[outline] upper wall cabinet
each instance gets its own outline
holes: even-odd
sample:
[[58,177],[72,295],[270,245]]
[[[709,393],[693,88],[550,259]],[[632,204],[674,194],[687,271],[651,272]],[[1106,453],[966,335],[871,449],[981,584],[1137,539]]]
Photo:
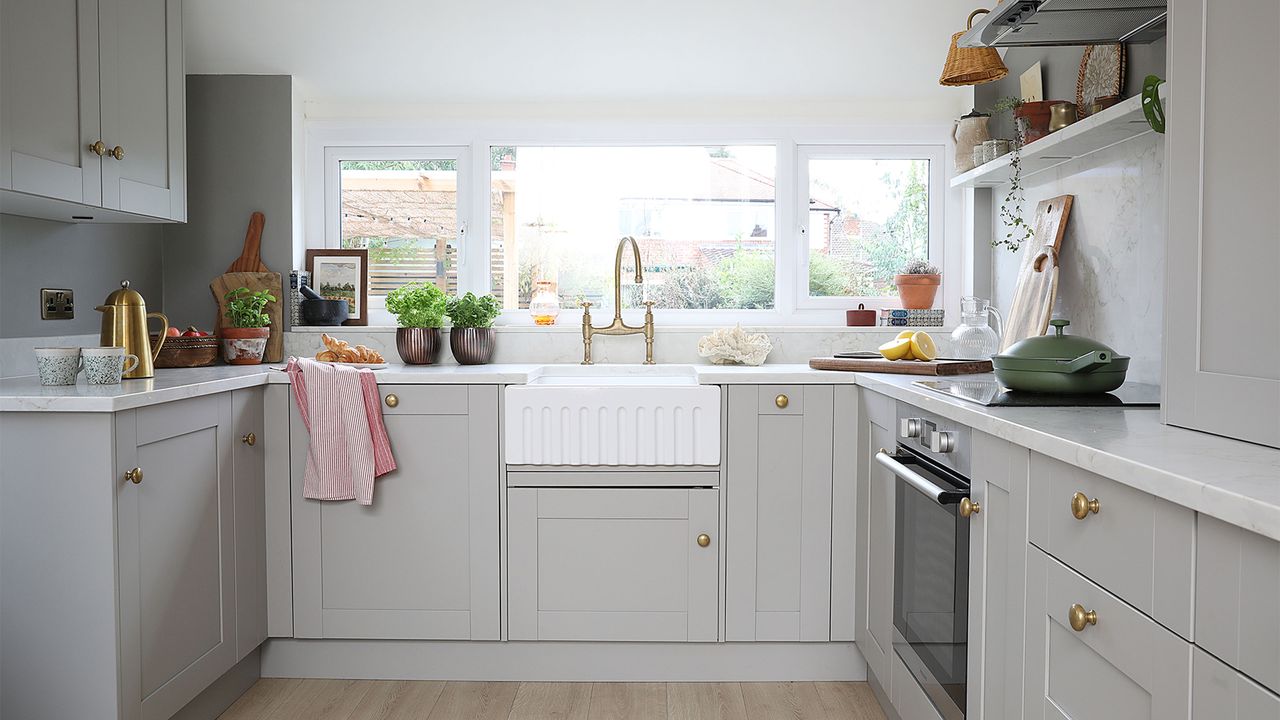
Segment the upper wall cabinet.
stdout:
[[[1164,410],[1167,423],[1280,447],[1280,333],[1275,332],[1280,305],[1274,282],[1280,270],[1280,251],[1275,224],[1277,198],[1280,194],[1280,149],[1273,140],[1280,132],[1280,104],[1275,93],[1258,93],[1257,77],[1274,77],[1280,70],[1280,47],[1275,42],[1275,30],[1280,24],[1280,3],[1248,0],[1215,0],[1210,13],[1208,0],[1170,0],[1169,73],[1174,89],[1167,119],[1168,244],[1167,251]],[[1250,107],[1249,120],[1244,126],[1228,109]]]
[[185,111],[181,0],[0,0],[0,212],[66,221],[81,220],[140,222],[151,220],[185,220]]

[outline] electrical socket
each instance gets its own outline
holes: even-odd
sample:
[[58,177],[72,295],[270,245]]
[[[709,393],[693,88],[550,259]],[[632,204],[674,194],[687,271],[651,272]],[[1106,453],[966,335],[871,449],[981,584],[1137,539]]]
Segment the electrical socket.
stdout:
[[73,289],[41,288],[41,318],[46,320],[57,319],[72,319],[74,315]]

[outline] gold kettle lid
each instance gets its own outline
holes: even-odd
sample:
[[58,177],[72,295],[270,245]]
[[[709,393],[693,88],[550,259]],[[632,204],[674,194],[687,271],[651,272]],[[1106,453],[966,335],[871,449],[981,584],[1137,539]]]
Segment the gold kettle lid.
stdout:
[[130,288],[130,283],[127,279],[121,282],[120,289],[112,292],[107,298],[104,305],[145,307],[145,302],[142,296],[136,291]]

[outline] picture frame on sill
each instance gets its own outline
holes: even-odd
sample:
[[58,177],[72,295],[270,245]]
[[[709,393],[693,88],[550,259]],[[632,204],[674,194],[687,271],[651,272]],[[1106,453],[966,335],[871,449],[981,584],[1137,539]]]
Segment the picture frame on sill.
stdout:
[[311,287],[325,298],[347,300],[349,308],[349,318],[342,324],[348,326],[366,326],[368,322],[367,302],[368,282],[368,249],[307,249],[306,254],[306,270],[311,280]]

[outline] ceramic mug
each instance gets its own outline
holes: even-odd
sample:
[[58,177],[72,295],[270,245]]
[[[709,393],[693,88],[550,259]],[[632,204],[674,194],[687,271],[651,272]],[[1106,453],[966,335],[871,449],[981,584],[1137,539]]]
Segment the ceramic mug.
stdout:
[[123,374],[135,370],[139,363],[139,358],[135,355],[125,353],[123,347],[116,346],[82,348],[82,360],[87,382],[91,384],[119,384]]
[[83,367],[83,361],[81,357],[81,347],[48,347],[34,349],[39,378],[42,385],[58,386],[75,385],[77,375]]

